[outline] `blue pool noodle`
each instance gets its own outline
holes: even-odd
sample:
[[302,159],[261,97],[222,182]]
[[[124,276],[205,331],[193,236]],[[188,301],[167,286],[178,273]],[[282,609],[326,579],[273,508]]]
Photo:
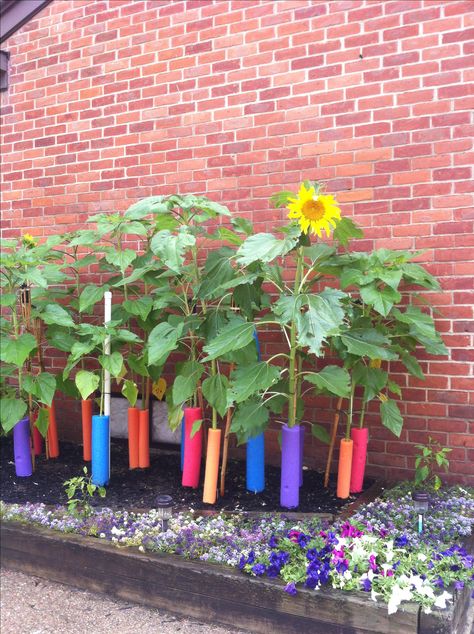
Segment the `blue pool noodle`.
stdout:
[[110,437],[110,416],[93,415],[92,420],[92,483],[98,486],[104,486],[109,483],[110,475],[110,445],[109,441]]
[[[246,452],[246,486],[247,490],[256,493],[263,491],[265,487],[265,453],[264,432],[252,438],[247,441]],[[254,334],[254,338],[257,350],[257,357],[260,362],[261,358],[261,351],[257,333],[255,329]]]

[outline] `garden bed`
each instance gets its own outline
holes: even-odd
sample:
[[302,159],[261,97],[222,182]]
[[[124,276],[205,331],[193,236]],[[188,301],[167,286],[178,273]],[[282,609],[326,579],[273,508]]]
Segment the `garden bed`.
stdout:
[[[180,453],[175,450],[159,450],[151,455],[151,467],[146,470],[129,470],[127,441],[113,440],[111,447],[111,479],[105,499],[98,499],[96,503],[112,508],[153,508],[158,494],[167,494],[172,496],[178,509],[199,509],[203,507],[217,510],[265,512],[280,511],[280,468],[266,465],[266,489],[257,495],[245,490],[245,461],[229,460],[226,482],[226,495],[218,499],[216,505],[202,505],[202,489],[183,488],[181,484]],[[37,458],[37,469],[30,478],[19,478],[15,475],[12,444],[5,439],[0,446],[0,499],[8,503],[40,502],[53,505],[67,502],[63,484],[69,478],[81,475],[84,464],[82,457],[82,446],[65,442],[61,443],[60,458],[47,460],[42,456]],[[354,495],[345,501],[336,497],[335,480],[331,479],[328,490],[323,485],[323,473],[306,469],[304,473],[304,482],[300,492],[299,513],[321,513],[336,514],[360,496]],[[366,480],[366,491],[372,485],[372,481]]]
[[469,590],[460,593],[453,605],[445,610],[427,615],[415,604],[406,603],[393,615],[388,616],[386,604],[373,602],[363,593],[347,593],[323,589],[316,594],[303,588],[294,598],[282,591],[283,584],[276,580],[265,580],[249,578],[234,570],[203,562],[190,562],[173,555],[144,554],[135,549],[117,549],[97,539],[69,534],[59,534],[50,530],[4,522],[1,529],[2,561],[5,566],[48,579],[187,616],[238,627],[250,632],[265,634],[271,630],[287,634],[324,631],[328,634],[383,633],[404,634],[461,633],[467,622],[468,616]]

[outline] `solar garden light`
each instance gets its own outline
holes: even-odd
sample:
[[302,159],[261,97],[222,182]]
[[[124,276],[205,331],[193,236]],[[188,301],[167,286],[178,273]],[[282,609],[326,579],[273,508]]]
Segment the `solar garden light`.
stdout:
[[412,493],[412,498],[414,502],[414,506],[415,510],[418,514],[418,533],[422,533],[424,524],[424,514],[428,511],[429,503],[429,497],[427,492],[421,491],[416,491]]
[[168,495],[158,495],[156,499],[156,507],[158,515],[161,520],[162,524],[162,530],[165,531],[168,529],[168,522],[172,515],[172,511],[174,504],[172,497]]

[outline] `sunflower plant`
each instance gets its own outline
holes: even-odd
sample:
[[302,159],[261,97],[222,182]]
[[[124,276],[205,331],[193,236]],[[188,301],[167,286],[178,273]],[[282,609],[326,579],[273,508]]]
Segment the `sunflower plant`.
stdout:
[[[346,397],[350,390],[347,370],[330,364],[318,372],[305,369],[304,363],[323,356],[327,339],[338,335],[344,324],[346,293],[324,285],[320,267],[329,259],[335,257],[337,244],[347,245],[351,238],[360,236],[361,232],[350,219],[341,218],[340,210],[332,196],[324,194],[321,184],[306,181],[301,186],[297,195],[287,191],[275,195],[272,199],[274,206],[287,206],[290,223],[278,230],[280,235],[261,233],[249,235],[236,251],[234,261],[241,275],[240,285],[244,286],[257,279],[271,290],[268,311],[253,323],[234,322],[223,327],[215,338],[203,348],[207,354],[206,361],[211,361],[219,355],[237,351],[253,341],[253,328],[271,327],[281,331],[288,347],[265,361],[242,364],[232,373],[228,393],[228,406],[235,406],[232,428],[240,443],[264,430],[268,423],[271,412],[281,414],[286,408],[286,422],[290,428],[304,421],[304,394],[309,390]],[[311,424],[313,434],[324,441],[328,440],[326,429],[312,421],[305,421]],[[293,283],[287,283],[284,273],[292,268],[294,272]],[[332,245],[322,241],[323,232],[334,239]],[[315,234],[319,240],[312,245],[311,236]]]

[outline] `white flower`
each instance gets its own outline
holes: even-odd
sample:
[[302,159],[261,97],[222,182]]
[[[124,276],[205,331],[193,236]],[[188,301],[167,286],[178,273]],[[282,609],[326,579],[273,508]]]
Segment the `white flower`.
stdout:
[[424,583],[422,578],[418,575],[411,575],[409,579],[409,583],[414,586],[417,591],[418,591],[422,588]]
[[346,570],[343,575],[346,580],[348,580],[352,579],[352,573],[348,570]]
[[381,594],[382,593],[376,592],[376,591],[372,589],[371,592],[371,600],[375,602],[377,602],[377,598],[375,598]]
[[435,606],[441,609],[445,609],[446,607],[446,601],[448,601],[452,598],[451,594],[445,591],[441,595],[437,597],[434,603]]
[[435,597],[434,593],[433,588],[425,583],[422,588],[421,587],[418,591],[420,594],[428,597],[434,599]]
[[413,597],[411,590],[408,588],[402,588],[397,584],[393,586],[392,593],[389,600],[388,605],[388,615],[395,613],[398,609],[399,606],[402,601],[408,601]]
[[421,553],[419,553],[418,556],[418,560],[423,561],[423,562],[426,561],[427,557],[425,554]]

